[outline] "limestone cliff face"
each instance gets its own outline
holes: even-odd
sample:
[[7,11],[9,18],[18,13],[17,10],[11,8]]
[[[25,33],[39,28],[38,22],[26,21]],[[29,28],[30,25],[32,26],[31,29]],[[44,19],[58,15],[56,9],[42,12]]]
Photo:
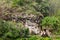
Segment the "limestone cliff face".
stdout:
[[30,33],[35,32],[33,33],[38,34],[40,31],[38,27],[38,24],[30,21],[28,20],[26,20],[25,27],[29,29]]
[[[40,15],[35,15],[31,14],[27,15],[29,14],[18,14],[20,15],[17,14],[13,16],[9,14],[10,15],[1,16],[1,18],[8,21],[8,20],[18,22],[22,22],[25,27],[29,29],[31,35],[33,31],[34,34],[39,34],[40,32],[40,28],[37,26],[40,26],[41,19],[44,17]],[[20,17],[19,18],[19,16],[20,16]]]
[[33,32],[35,34],[39,34],[41,30],[40,29],[38,26],[40,26],[41,19],[44,18],[40,15],[41,16],[33,15],[32,14],[30,15],[27,16],[27,15],[24,17],[25,19],[24,18],[25,22],[24,23],[25,27],[29,29],[31,35]]

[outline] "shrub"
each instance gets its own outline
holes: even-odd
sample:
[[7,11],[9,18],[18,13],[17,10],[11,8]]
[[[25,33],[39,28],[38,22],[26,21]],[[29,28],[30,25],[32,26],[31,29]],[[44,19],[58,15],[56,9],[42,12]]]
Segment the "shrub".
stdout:
[[29,30],[25,28],[22,27],[24,26],[20,23],[16,23],[11,21],[0,20],[0,38],[4,39],[5,40],[14,40],[18,38],[21,38],[28,37],[29,33]]
[[51,38],[46,37],[42,37],[34,35],[32,36],[27,40],[51,40]]
[[42,26],[54,29],[57,29],[58,27],[59,22],[58,18],[54,17],[45,17],[42,21]]

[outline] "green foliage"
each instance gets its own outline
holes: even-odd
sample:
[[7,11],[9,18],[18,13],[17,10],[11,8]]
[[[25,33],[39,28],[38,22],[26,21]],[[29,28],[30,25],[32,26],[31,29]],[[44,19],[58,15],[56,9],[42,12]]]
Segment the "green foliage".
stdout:
[[[48,0],[43,1],[41,0],[13,0],[13,5],[16,5],[14,6],[18,5],[18,6],[22,8],[23,7],[24,11],[22,12],[29,14],[27,13],[31,14],[35,14],[39,13],[40,14],[41,13],[45,16],[49,15],[49,5]],[[21,7],[21,6],[22,6],[22,7]]]
[[51,40],[51,38],[45,37],[46,38],[42,37],[41,37],[37,35],[34,35],[29,38],[27,39],[30,40]]
[[16,4],[20,5],[23,5],[24,1],[25,0],[13,0],[13,5],[18,5]]
[[44,16],[48,16],[49,14],[49,5],[48,0],[44,0],[46,1],[43,1],[40,3],[41,7],[40,9],[42,10],[40,10],[41,12]]
[[30,4],[32,0],[13,0],[13,5],[16,5],[23,6],[27,4]]
[[59,22],[58,18],[54,17],[45,17],[42,21],[42,26],[49,27],[47,28],[51,27],[53,29],[57,29],[58,27]]
[[13,40],[19,38],[21,38],[28,37],[29,33],[29,30],[23,27],[21,23],[16,23],[11,21],[11,22],[3,20],[0,20],[0,38],[4,39],[5,40]]
[[26,38],[18,39],[16,40],[52,40],[52,39],[47,37],[45,38],[39,36],[33,35],[34,36],[30,36],[30,38]]

